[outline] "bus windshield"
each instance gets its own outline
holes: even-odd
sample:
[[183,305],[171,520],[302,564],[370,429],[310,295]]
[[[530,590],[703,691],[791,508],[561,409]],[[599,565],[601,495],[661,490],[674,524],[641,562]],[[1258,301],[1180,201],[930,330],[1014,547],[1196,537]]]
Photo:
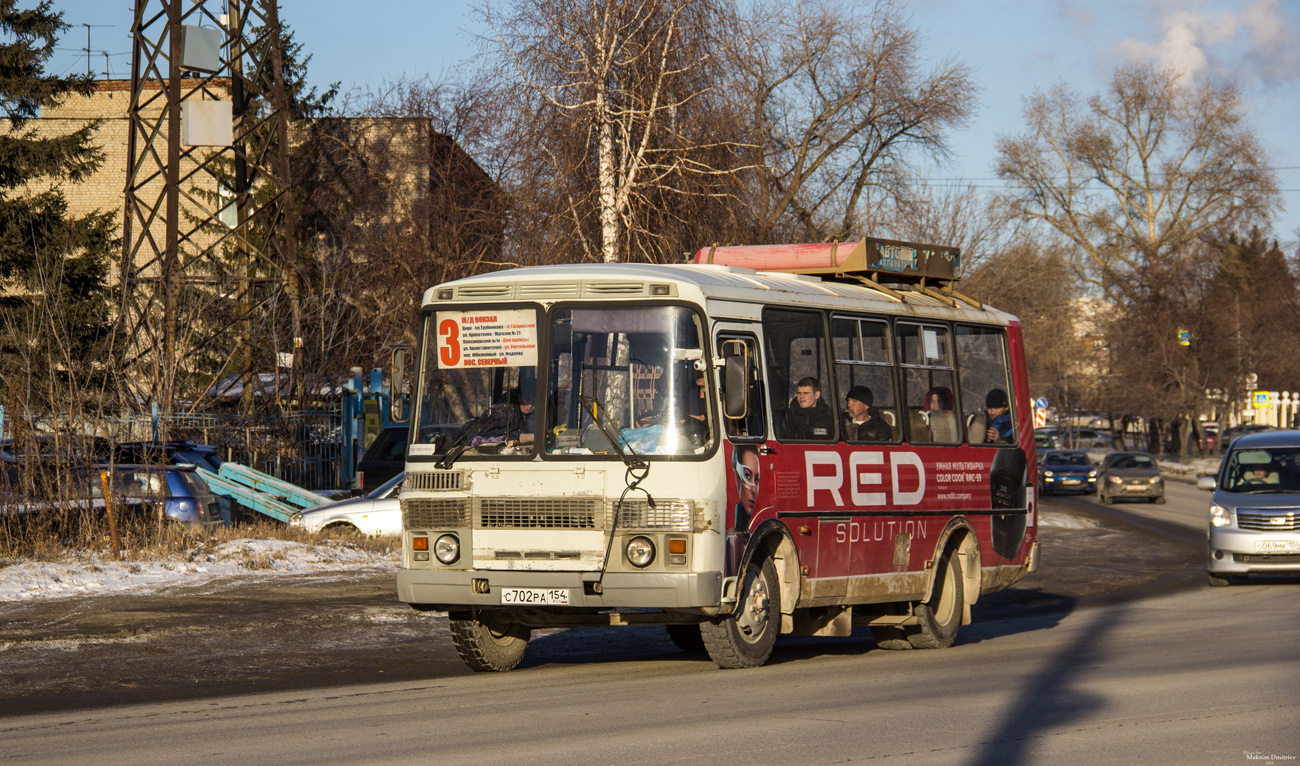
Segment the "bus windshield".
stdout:
[[619,307],[558,308],[551,311],[550,384],[546,402],[547,452],[554,454],[614,454],[610,437],[621,440],[618,448],[641,455],[688,455],[705,453],[712,445],[715,431],[709,405],[711,387],[705,367],[700,320],[693,310],[683,307],[657,306],[641,308]]
[[438,312],[426,318],[423,380],[419,384],[418,420],[420,428],[413,442],[437,444],[437,453],[463,449],[463,456],[490,455],[511,455],[528,456],[534,454],[534,408],[537,390],[536,342],[539,311],[530,307],[474,312]]

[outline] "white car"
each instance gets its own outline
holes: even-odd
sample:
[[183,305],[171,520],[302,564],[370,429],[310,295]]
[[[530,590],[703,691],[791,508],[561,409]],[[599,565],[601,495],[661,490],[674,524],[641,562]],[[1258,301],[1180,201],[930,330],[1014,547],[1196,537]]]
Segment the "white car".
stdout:
[[404,477],[404,471],[394,477],[366,495],[310,508],[295,514],[290,519],[289,524],[313,532],[329,529],[352,531],[367,535],[400,535],[402,531],[402,519],[398,496]]

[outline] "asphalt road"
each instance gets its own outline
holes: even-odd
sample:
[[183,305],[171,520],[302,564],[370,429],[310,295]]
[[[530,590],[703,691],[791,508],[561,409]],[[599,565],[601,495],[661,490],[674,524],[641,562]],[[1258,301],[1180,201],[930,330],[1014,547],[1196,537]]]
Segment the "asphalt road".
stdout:
[[[708,659],[678,653],[651,629],[558,630],[535,639],[524,668],[508,674],[472,674],[446,669],[387,683],[312,686],[285,691],[69,710],[0,718],[0,754],[7,762],[171,764],[176,762],[574,764],[746,763],[825,764],[868,762],[939,764],[1214,764],[1293,763],[1300,754],[1300,706],[1300,579],[1210,589],[1200,569],[1206,494],[1171,482],[1169,505],[1097,505],[1088,498],[1051,498],[1048,510],[1097,523],[1067,534],[1045,529],[1045,571],[1062,570],[1061,576],[983,599],[954,647],[947,650],[892,652],[877,649],[866,634],[842,639],[783,638],[768,666],[748,671],[719,671]],[[431,658],[445,656],[447,638],[430,629],[425,650]],[[1069,596],[1083,584],[1110,576],[1110,587]]]

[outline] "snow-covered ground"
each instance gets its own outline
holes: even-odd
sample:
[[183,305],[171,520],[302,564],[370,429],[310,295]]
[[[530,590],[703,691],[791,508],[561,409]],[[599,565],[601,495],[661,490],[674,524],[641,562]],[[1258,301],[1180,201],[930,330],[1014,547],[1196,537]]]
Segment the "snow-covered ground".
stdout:
[[193,548],[187,556],[153,561],[116,561],[111,558],[89,555],[60,562],[24,562],[0,567],[0,602],[107,594],[121,592],[140,594],[180,585],[199,585],[218,578],[262,579],[285,574],[397,570],[399,551],[372,552],[342,541],[327,541],[309,544],[279,540],[238,539],[208,548]]

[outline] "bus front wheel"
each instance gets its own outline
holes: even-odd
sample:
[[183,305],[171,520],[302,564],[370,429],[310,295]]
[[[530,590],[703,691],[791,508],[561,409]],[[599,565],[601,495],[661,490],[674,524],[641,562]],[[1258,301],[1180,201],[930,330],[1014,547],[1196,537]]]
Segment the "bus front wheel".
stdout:
[[714,621],[701,624],[700,629],[704,645],[710,657],[722,669],[757,667],[762,665],[771,654],[780,625],[780,592],[775,567],[769,557],[760,563],[751,561],[742,580],[737,604],[733,613]]
[[490,625],[474,619],[449,619],[454,644],[461,658],[469,668],[475,671],[505,671],[516,667],[523,657],[531,635],[531,628],[517,623],[505,623],[497,625]]
[[954,641],[962,621],[964,602],[963,575],[959,557],[954,550],[949,550],[941,561],[930,600],[919,604],[914,608],[919,624],[908,631],[908,639],[912,646],[918,649],[935,649],[949,647]]

